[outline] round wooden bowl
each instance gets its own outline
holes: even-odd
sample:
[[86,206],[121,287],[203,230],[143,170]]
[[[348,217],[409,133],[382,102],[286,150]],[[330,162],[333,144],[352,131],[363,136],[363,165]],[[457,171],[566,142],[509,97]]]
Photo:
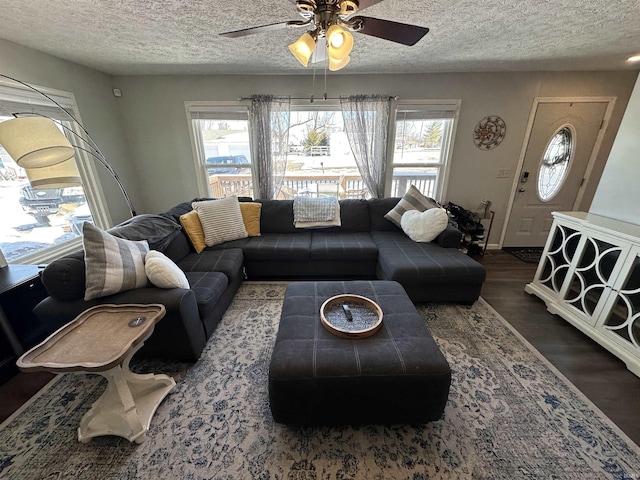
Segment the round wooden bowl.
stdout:
[[[326,329],[333,334],[339,336],[346,338],[366,338],[376,333],[382,326],[383,313],[379,305],[367,298],[362,296],[350,294],[344,294],[332,297],[326,300],[322,305],[320,311],[321,322]],[[348,315],[343,307],[344,305],[348,306],[352,319],[348,320]]]

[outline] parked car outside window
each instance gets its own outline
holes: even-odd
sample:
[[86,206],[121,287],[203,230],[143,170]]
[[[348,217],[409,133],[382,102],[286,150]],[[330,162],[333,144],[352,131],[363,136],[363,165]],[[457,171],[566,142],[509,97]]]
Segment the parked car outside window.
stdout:
[[81,188],[62,188],[42,189],[34,188],[29,185],[20,188],[20,195],[19,202],[23,209],[25,211],[35,219],[38,224],[49,224],[49,215],[57,213],[61,205],[66,204],[81,204],[86,202],[86,198]]
[[244,168],[248,168],[249,162],[244,155],[237,155],[233,156],[222,156],[210,157],[206,159],[206,164],[209,165],[222,166],[227,165],[229,167],[215,168],[215,173],[231,173],[236,174],[240,172],[241,168],[243,168],[238,165],[248,165]]

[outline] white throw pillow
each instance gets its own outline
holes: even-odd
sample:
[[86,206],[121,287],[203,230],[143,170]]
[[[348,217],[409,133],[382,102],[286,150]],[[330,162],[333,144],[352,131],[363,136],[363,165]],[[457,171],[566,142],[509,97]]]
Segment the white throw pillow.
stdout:
[[237,197],[233,196],[218,200],[213,200],[197,202],[193,202],[192,206],[198,215],[204,232],[206,245],[210,247],[225,242],[248,237]]
[[446,229],[448,222],[448,216],[445,210],[440,208],[432,208],[422,212],[415,210],[410,210],[405,212],[401,218],[401,226],[404,232],[413,240],[417,242],[429,242],[433,240]]
[[182,288],[189,289],[190,287],[187,279],[183,271],[170,259],[165,255],[158,251],[152,250],[147,253],[145,260],[145,272],[150,282],[157,287],[162,288]]

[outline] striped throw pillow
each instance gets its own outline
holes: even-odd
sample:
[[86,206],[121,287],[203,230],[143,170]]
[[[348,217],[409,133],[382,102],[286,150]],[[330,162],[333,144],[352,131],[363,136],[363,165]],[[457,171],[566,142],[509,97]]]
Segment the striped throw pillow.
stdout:
[[405,194],[396,205],[396,206],[383,217],[393,223],[398,227],[401,228],[401,217],[406,211],[415,210],[422,212],[428,209],[441,207],[434,200],[425,196],[412,184]]
[[217,200],[194,202],[192,204],[193,209],[197,212],[204,232],[206,246],[211,246],[228,241],[244,238],[248,236],[244,223],[239,203],[238,198],[235,196]]
[[148,280],[145,271],[144,260],[149,248],[147,240],[132,241],[116,237],[99,229],[87,221],[83,225],[83,243],[85,255],[85,289],[84,300],[90,300],[124,291],[147,286]]

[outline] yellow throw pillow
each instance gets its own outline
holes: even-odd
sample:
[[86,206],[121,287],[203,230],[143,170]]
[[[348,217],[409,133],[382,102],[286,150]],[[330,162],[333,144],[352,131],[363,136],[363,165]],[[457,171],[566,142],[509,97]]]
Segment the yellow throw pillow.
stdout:
[[201,253],[206,246],[204,233],[198,213],[194,210],[180,216],[180,222],[193,246],[197,253]]
[[260,230],[261,204],[256,202],[240,202],[240,207],[245,228],[250,237],[261,235]]

